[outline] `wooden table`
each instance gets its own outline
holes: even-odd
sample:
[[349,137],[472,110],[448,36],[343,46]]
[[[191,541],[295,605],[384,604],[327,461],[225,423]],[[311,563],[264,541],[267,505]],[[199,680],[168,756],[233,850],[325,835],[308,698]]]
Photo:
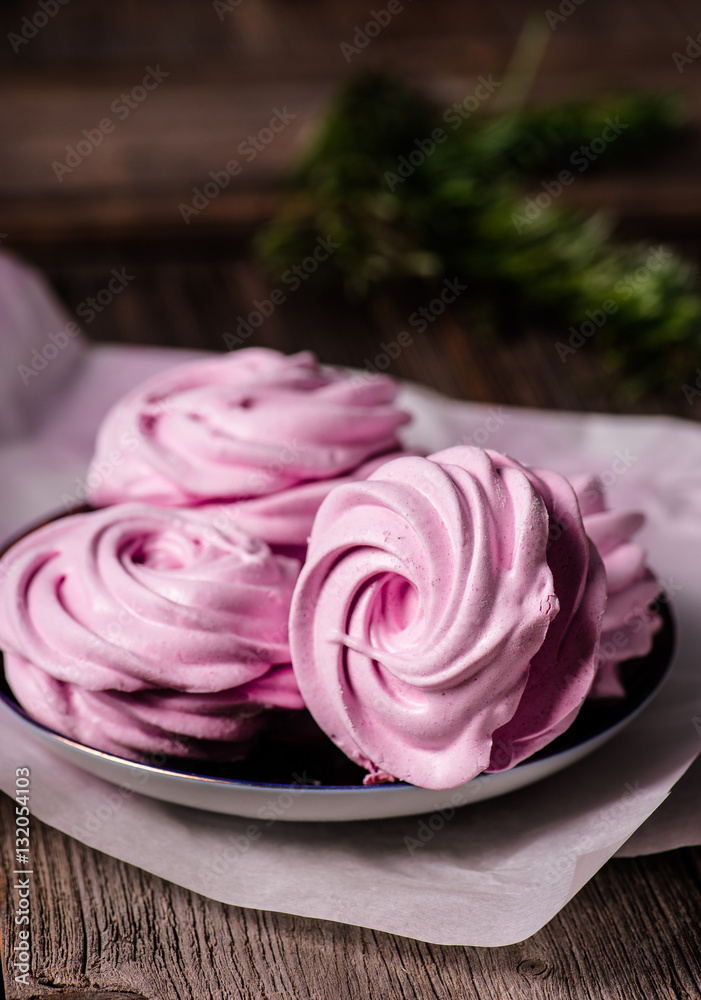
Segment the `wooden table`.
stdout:
[[[96,852],[36,821],[32,828],[34,868],[33,972],[37,985],[28,990],[10,981],[7,957],[15,941],[9,905],[2,916],[6,997],[58,997],[62,1000],[162,1000],[241,998],[245,1000],[375,1000],[535,1000],[696,1000],[701,994],[701,851],[685,850],[638,860],[618,860],[610,862],[550,924],[526,942],[500,949],[440,947],[345,925],[222,905]],[[13,866],[8,835],[2,838],[2,878]],[[3,795],[0,810],[2,829],[10,829],[11,804]]]
[[[6,997],[48,996],[74,1000],[208,998],[330,1000],[334,998],[391,998],[453,1000],[524,998],[620,1000],[695,1000],[701,996],[701,849],[688,849],[640,859],[611,861],[549,925],[525,943],[502,949],[439,947],[334,923],[223,906],[92,850],[36,821],[32,823],[34,873],[32,975],[37,985],[28,990],[13,983],[9,964],[15,942],[11,802],[0,798],[0,928]],[[52,275],[71,308],[102,287],[111,267],[127,263],[136,278],[88,330],[94,338],[218,348],[233,319],[270,288],[258,270],[244,257],[194,263],[164,261],[165,247],[129,259],[123,246],[103,249],[102,255],[53,265]],[[453,314],[441,318],[393,363],[394,372],[458,396],[493,402],[549,407],[621,409],[614,384],[597,369],[596,359],[581,350],[572,368],[562,366],[552,347],[552,333],[534,330],[512,343],[483,343]],[[377,355],[381,341],[396,337],[411,305],[382,303],[372,317],[325,300],[289,299],[250,342],[290,351],[310,346],[325,360],[362,366]],[[685,401],[641,400],[638,410],[691,412]]]

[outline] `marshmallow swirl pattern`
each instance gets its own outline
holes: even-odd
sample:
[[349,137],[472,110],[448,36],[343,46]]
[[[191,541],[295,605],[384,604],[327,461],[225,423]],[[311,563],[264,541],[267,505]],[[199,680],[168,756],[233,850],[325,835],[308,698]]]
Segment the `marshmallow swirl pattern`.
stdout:
[[398,447],[397,429],[411,418],[394,404],[398,386],[390,377],[359,378],[341,370],[321,366],[309,351],[288,356],[263,348],[247,348],[226,356],[182,365],[150,379],[124,397],[109,411],[98,433],[96,449],[87,478],[92,506],[103,506],[132,499],[172,506],[263,496],[309,480],[325,479],[347,472],[371,456]]
[[[199,512],[127,504],[53,521],[17,542],[0,560],[0,645],[4,652],[8,680],[23,707],[41,721],[77,738],[91,733],[91,745],[126,745],[140,751],[172,742],[172,732],[193,739],[223,740],[249,738],[252,718],[263,706],[304,707],[289,668],[288,611],[299,565],[296,560],[274,555],[264,543],[235,529],[217,530]],[[238,705],[230,720],[225,719],[225,708]]]
[[304,560],[308,540],[318,508],[331,490],[340,484],[365,479],[380,466],[393,459],[412,452],[393,451],[373,458],[344,475],[330,479],[304,483],[276,493],[232,503],[216,503],[199,505],[198,510],[212,518],[215,525],[231,523],[266,542],[272,549]]
[[603,568],[582,529],[562,533],[549,547],[551,513],[579,515],[575,495],[563,477],[545,473],[546,481],[508,458],[473,447],[455,447],[428,457],[403,457],[382,466],[365,481],[339,486],[322,502],[313,527],[307,559],[294,593],[290,622],[293,665],[304,698],[317,723],[347,755],[372,771],[368,780],[390,775],[429,788],[448,788],[466,782],[484,770],[512,766],[563,731],[581,706],[593,679],[605,594]]
[[227,691],[194,695],[166,689],[155,689],[136,692],[94,691],[59,680],[15,654],[5,654],[5,671],[8,682],[20,704],[37,720],[58,732],[88,746],[131,759],[157,763],[156,755],[203,759],[235,760],[243,758],[268,720],[267,708],[281,708],[299,710],[304,707],[290,665],[275,666],[264,677]]

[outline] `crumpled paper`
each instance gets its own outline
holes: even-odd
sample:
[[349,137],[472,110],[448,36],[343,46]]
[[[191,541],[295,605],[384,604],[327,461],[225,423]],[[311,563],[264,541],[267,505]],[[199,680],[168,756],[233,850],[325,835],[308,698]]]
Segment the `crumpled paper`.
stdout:
[[[701,750],[701,574],[701,429],[679,420],[533,412],[452,401],[408,385],[403,400],[416,416],[406,443],[433,450],[461,441],[508,452],[525,462],[568,472],[602,473],[612,506],[633,506],[646,511],[648,522],[641,536],[677,615],[680,643],[671,676],[653,703],[618,737],[579,764],[528,789],[454,811],[387,821],[334,824],[288,824],[277,792],[259,820],[239,819],[167,804],[101,781],[54,757],[6,713],[0,729],[0,789],[13,792],[16,767],[32,769],[32,815],[90,846],[222,902],[341,921],[443,944],[501,946],[525,939],[547,923],[611,855],[645,853],[701,842],[701,796],[693,793],[700,765],[683,774]],[[17,399],[18,413],[7,404],[0,412],[0,473],[4,485],[0,529],[5,536],[33,518],[80,497],[96,424],[113,400],[154,371],[192,356],[179,351],[117,347],[88,348],[74,337],[63,367],[41,369],[45,393],[33,388],[31,400],[17,391],[18,366],[68,321],[36,275],[0,255],[0,347],[13,362],[0,372],[0,399]],[[25,301],[20,309],[10,300],[20,292]]]

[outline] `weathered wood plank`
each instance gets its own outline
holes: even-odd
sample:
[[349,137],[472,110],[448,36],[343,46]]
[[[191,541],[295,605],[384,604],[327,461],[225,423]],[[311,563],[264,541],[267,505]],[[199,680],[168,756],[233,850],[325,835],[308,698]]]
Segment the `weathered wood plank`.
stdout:
[[[0,143],[4,152],[0,177],[0,225],[10,244],[20,247],[45,242],[162,237],[182,242],[245,234],[270,218],[279,200],[279,189],[306,139],[314,130],[335,89],[333,83],[241,86],[235,83],[209,84],[168,79],[121,123],[109,111],[111,104],[127,86],[127,79],[111,84],[7,81],[0,78]],[[701,218],[701,102],[692,111],[692,124],[686,144],[637,170],[619,171],[609,176],[583,175],[562,193],[561,202],[608,213],[634,233],[687,234],[697,232]],[[469,92],[470,81],[464,77],[459,81],[425,81],[441,107]],[[291,119],[267,146],[259,141],[257,153],[247,139],[266,129],[277,108]],[[107,115],[113,118],[114,130],[103,136],[91,152],[82,132],[100,135],[97,125]],[[69,160],[69,152],[82,142],[88,151],[83,159]],[[224,168],[236,161],[237,175],[229,177]],[[214,197],[202,199],[205,184]],[[226,179],[215,184],[211,175]]]
[[[4,46],[2,65],[16,71],[56,69],[75,71],[76,64],[88,64],[106,74],[115,65],[138,64],[154,59],[174,59],[210,74],[235,71],[240,78],[292,79],[339,75],[349,67],[339,48],[340,40],[352,40],[356,25],[367,24],[372,6],[365,0],[254,0],[228,3],[229,11],[185,0],[171,0],[166,18],[160,0],[121,3],[118,8],[96,5],[89,0],[71,0],[25,43]],[[698,5],[692,0],[676,0],[673,6],[661,0],[589,0],[555,25],[545,68],[619,79],[624,72],[634,70],[647,75],[673,66],[670,53],[682,43],[687,32],[696,33],[701,27]],[[494,0],[489,4],[467,4],[444,0],[423,3],[407,2],[366,51],[358,53],[353,62],[391,60],[402,70],[422,74],[426,67],[444,66],[447,72],[459,74],[472,64],[478,72],[494,70],[507,59],[530,7],[519,0]],[[0,9],[0,36],[21,32],[23,17],[32,18],[37,9],[32,0],[8,0]]]
[[[17,34],[26,20],[31,37],[0,52],[0,143],[4,151],[0,180],[0,225],[16,244],[102,234],[103,239],[160,232],[185,238],[178,205],[238,154],[239,143],[268,124],[273,108],[286,106],[295,117],[253,161],[243,158],[242,171],[191,225],[187,237],[245,229],[269,216],[273,203],[265,189],[278,184],[331,96],[347,74],[380,67],[407,76],[446,106],[472,91],[477,75],[489,73],[502,80],[527,11],[520,0],[498,0],[486,6],[443,0],[408,4],[349,64],[340,49],[370,17],[366,0],[244,0],[220,18],[213,5],[174,1],[165,19],[158,0],[97,9],[89,0],[73,0],[31,36],[36,7],[30,0],[0,6],[0,38]],[[701,28],[701,15],[692,0],[677,0],[673,8],[662,0],[589,0],[556,25],[529,99],[539,103],[595,91],[663,88],[684,93],[692,123],[701,121],[698,63],[676,67],[673,58]],[[688,229],[701,219],[700,144],[699,140],[658,167],[627,173],[625,177],[580,178],[562,197],[589,208],[605,208],[629,220]],[[124,117],[110,110],[121,94],[139,85],[147,66],[159,66],[168,76]],[[114,126],[81,161],[58,179],[52,166],[108,116]]]
[[[604,370],[592,344],[588,344],[562,364],[554,345],[563,334],[556,330],[527,329],[508,338],[486,337],[470,319],[470,304],[461,300],[420,334],[407,323],[412,312],[435,297],[429,289],[419,289],[407,303],[380,302],[373,311],[343,303],[341,308],[335,296],[319,292],[312,297],[301,292],[289,293],[286,301],[243,342],[249,346],[267,346],[288,352],[311,349],[324,361],[364,368],[385,353],[381,344],[394,340],[403,329],[411,333],[414,341],[389,362],[388,373],[419,382],[454,397],[509,405],[609,412],[667,413],[693,419],[701,419],[701,401],[687,402],[680,387],[672,386],[666,396],[646,397],[633,402],[622,395],[618,379]],[[45,266],[71,311],[106,285],[112,268],[126,266],[134,278],[108,308],[97,315],[85,331],[93,340],[168,345],[224,351],[224,333],[235,333],[240,318],[245,319],[273,287],[285,287],[245,259],[158,262],[167,252],[166,245],[136,255],[134,246],[114,244],[92,254],[90,247],[66,263],[57,256],[37,254],[37,262]],[[690,371],[688,381],[693,383],[697,374]]]
[[329,922],[223,906],[94,851],[34,820],[31,826],[34,864],[32,975],[38,985],[29,991],[12,981],[9,960],[15,941],[13,902],[6,874],[13,869],[9,830],[13,803],[2,795],[0,811],[3,910],[0,919],[8,1000],[30,996],[111,1000],[162,1000],[244,998],[248,1000],[365,1000],[368,996],[409,1000],[501,1000],[507,996],[516,1000],[584,1000],[592,997],[622,1000],[698,998],[701,994],[701,850],[686,850],[650,858],[610,862],[548,926],[528,941],[503,949],[446,948]]

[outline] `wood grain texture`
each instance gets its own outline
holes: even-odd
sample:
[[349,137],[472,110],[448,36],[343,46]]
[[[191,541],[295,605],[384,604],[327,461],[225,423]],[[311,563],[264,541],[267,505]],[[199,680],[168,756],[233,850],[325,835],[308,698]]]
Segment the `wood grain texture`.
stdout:
[[[409,317],[420,305],[427,305],[442,287],[420,286],[405,300],[381,300],[370,309],[339,302],[337,296],[316,288],[313,296],[300,291],[292,293],[245,257],[197,261],[171,258],[183,248],[165,244],[138,245],[126,243],[97,248],[86,244],[78,256],[77,249],[67,261],[61,252],[37,253],[34,259],[47,270],[71,313],[106,286],[112,268],[126,267],[133,280],[85,329],[91,340],[165,345],[225,351],[224,334],[232,332],[275,287],[287,292],[286,300],[245,342],[247,346],[265,346],[288,352],[311,349],[325,362],[365,368],[388,361],[382,345],[394,341],[403,329],[411,333],[413,340],[384,370],[454,397],[495,404],[609,412],[663,413],[701,420],[701,401],[695,398],[689,404],[680,387],[671,386],[665,396],[648,396],[632,401],[623,394],[618,379],[603,368],[593,344],[588,343],[562,363],[554,345],[568,336],[567,330],[520,328],[519,317],[514,317],[512,336],[498,338],[484,333],[471,315],[471,303],[461,299],[420,334],[408,324]],[[699,257],[698,241],[687,245],[689,255]],[[226,253],[226,245],[217,244],[219,254]],[[696,372],[689,372],[688,382],[694,383]]]
[[[3,155],[0,176],[0,223],[11,247],[89,238],[114,240],[127,235],[148,237],[156,233],[182,241],[245,233],[269,219],[278,203],[277,195],[305,140],[315,131],[336,89],[334,82],[241,85],[235,81],[211,83],[194,80],[186,73],[174,73],[122,122],[113,118],[114,128],[69,172],[63,170],[70,149],[85,141],[83,131],[99,135],[97,124],[109,115],[112,102],[140,81],[144,68],[107,85],[91,76],[80,83],[0,78],[0,147]],[[580,175],[559,201],[589,211],[603,211],[633,233],[647,234],[651,227],[671,236],[697,231],[701,222],[701,101],[691,92],[688,134],[683,144],[633,171]],[[452,80],[434,76],[421,82],[440,109],[471,93],[476,81],[473,75]],[[196,193],[212,182],[234,160],[241,169],[199,213],[183,216],[181,206],[192,206]],[[247,139],[267,127],[278,108],[291,120],[251,161],[254,150]],[[562,90],[559,80],[550,80],[552,94]],[[530,186],[531,194],[542,191],[537,178]]]
[[[336,89],[349,74],[378,68],[404,75],[445,107],[471,93],[480,73],[502,79],[530,6],[521,0],[495,0],[487,5],[440,0],[408,2],[366,49],[348,62],[340,49],[370,17],[367,0],[244,0],[220,18],[213,4],[182,0],[96,5],[90,0],[72,0],[29,39],[0,47],[0,226],[15,247],[81,235],[120,237],[128,230],[146,235],[156,229],[184,239],[184,228],[178,207],[237,154],[239,143],[268,124],[273,108],[286,106],[295,117],[275,138],[188,227],[188,237],[230,232],[267,218],[272,207],[266,189],[279,183]],[[692,143],[657,166],[615,177],[581,177],[562,197],[586,208],[603,208],[639,228],[652,222],[687,230],[701,221],[701,97],[698,61],[679,70],[671,57],[701,30],[701,14],[694,0],[588,0],[553,31],[529,100],[547,102],[585,93],[659,88],[683,93],[695,131]],[[140,83],[147,66],[161,66],[167,78],[123,119],[115,117],[111,104]],[[58,178],[52,167],[107,116],[115,126],[74,169]],[[0,6],[0,37],[6,42],[37,14],[34,0],[9,0]]]
[[[350,68],[338,45],[343,40],[352,40],[355,26],[367,23],[372,6],[365,0],[247,0],[220,16],[213,4],[179,0],[126,0],[118,5],[97,5],[91,0],[71,0],[27,44],[5,45],[0,53],[0,65],[9,72],[77,71],[86,65],[105,75],[126,64],[138,66],[154,59],[176,61],[211,75],[235,72],[239,79],[316,79],[342,76]],[[694,0],[589,0],[556,26],[543,70],[575,80],[577,73],[618,82],[629,72],[649,77],[670,70],[679,77],[670,53],[682,43],[686,34],[701,30],[701,11]],[[453,0],[409,0],[357,61],[374,65],[390,62],[399,69],[420,76],[440,65],[453,76],[473,65],[476,73],[499,69],[507,60],[524,20],[531,11],[544,16],[547,8],[521,0],[493,0],[489,4],[457,3]],[[20,31],[23,17],[32,18],[38,8],[33,0],[6,0],[0,8],[0,36]]]
[[1,919],[7,1000],[32,997],[90,1000],[230,1000],[365,1000],[379,996],[385,1000],[586,1000],[697,1000],[701,995],[701,850],[689,849],[649,858],[611,861],[549,925],[524,943],[500,949],[435,946],[361,928],[267,912],[240,909],[211,901],[90,849],[36,821],[32,822],[33,867],[32,990],[14,983],[8,973],[14,937],[12,894],[7,891],[7,872],[13,869],[9,831],[13,806],[4,795],[0,800],[0,888],[5,899]]

